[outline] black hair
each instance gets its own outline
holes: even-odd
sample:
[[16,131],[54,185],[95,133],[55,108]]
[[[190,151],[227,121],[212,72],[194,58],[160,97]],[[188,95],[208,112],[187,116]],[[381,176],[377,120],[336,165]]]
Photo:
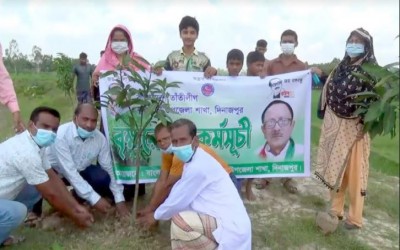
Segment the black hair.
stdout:
[[233,49],[229,51],[227,55],[227,59],[226,63],[228,64],[228,61],[231,60],[238,60],[242,62],[243,64],[244,59],[244,55],[242,51],[238,49]]
[[269,87],[272,87],[272,81],[280,80],[279,81],[279,83],[282,84],[282,80],[279,78],[274,78],[270,80],[269,83]]
[[44,106],[40,106],[36,108],[31,112],[30,119],[31,122],[36,123],[38,120],[40,113],[47,113],[52,115],[60,120],[61,119],[60,114],[58,111],[52,108]]
[[156,137],[158,133],[164,128],[170,129],[169,128],[171,124],[172,123],[168,122],[167,123],[165,126],[164,124],[160,122],[161,123],[158,123],[154,129],[154,134]]
[[170,130],[184,126],[187,126],[189,131],[189,134],[192,138],[197,135],[197,128],[195,124],[190,120],[188,119],[182,118],[173,122],[170,126]]
[[86,105],[88,105],[92,106],[93,110],[95,110],[97,114],[97,110],[95,106],[91,103],[81,103],[79,104],[78,104],[74,111],[74,115],[77,116],[79,115],[82,110],[82,107]]
[[249,65],[255,62],[261,61],[264,62],[265,60],[265,58],[263,54],[257,51],[253,51],[251,52],[247,55],[246,62],[248,68],[249,66]]
[[179,24],[179,32],[183,31],[182,30],[187,28],[190,27],[194,28],[196,31],[198,35],[199,31],[199,24],[197,20],[194,17],[186,16],[185,17],[184,16]]
[[87,54],[83,52],[81,52],[79,56],[80,59],[87,59]]
[[261,122],[264,123],[264,118],[265,114],[269,108],[273,106],[274,105],[278,104],[282,104],[286,105],[289,110],[292,120],[294,117],[294,115],[292,107],[286,102],[281,100],[275,100],[271,102],[270,102],[264,110],[261,116]]
[[105,50],[101,50],[100,53],[101,57],[105,52]]
[[268,44],[266,40],[262,39],[261,39],[257,41],[256,46],[259,47],[266,48]]
[[296,32],[292,30],[288,29],[289,30],[286,30],[282,33],[281,38],[282,41],[282,37],[285,36],[293,36],[295,37],[295,41],[298,42],[298,37]]

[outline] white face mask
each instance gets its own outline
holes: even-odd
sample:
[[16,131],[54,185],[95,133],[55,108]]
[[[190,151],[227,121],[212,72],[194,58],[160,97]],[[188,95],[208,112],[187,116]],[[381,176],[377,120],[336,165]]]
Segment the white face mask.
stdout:
[[281,45],[281,49],[283,53],[284,54],[288,55],[292,55],[294,53],[295,45],[294,43],[282,43]]
[[114,52],[118,54],[121,54],[127,51],[128,51],[128,43],[125,41],[119,41],[117,42],[113,42],[111,43],[111,47]]

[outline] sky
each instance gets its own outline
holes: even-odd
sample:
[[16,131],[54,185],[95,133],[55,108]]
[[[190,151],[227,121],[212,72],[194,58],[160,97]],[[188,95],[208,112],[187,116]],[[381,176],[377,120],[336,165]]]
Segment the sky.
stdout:
[[99,59],[99,52],[105,47],[109,33],[116,24],[126,25],[132,34],[135,51],[152,63],[165,59],[170,52],[181,48],[182,42],[179,36],[178,24],[184,15],[194,16],[200,24],[199,36],[195,47],[208,55],[213,66],[217,68],[225,68],[227,52],[234,48],[241,49],[245,55],[254,49],[257,39],[265,39],[268,43],[267,59],[273,59],[281,53],[279,44],[281,33],[288,28],[297,32],[299,44],[295,51],[299,59],[310,64],[330,62],[334,58],[343,58],[345,50],[345,42],[352,30],[362,27],[373,35],[375,54],[379,64],[385,65],[399,60],[399,29],[399,0],[338,0],[334,1],[326,0],[262,0],[199,0],[195,1],[173,0],[166,1],[158,0],[60,0],[56,1],[46,0],[0,0],[0,42],[5,50],[12,39],[16,39],[23,54],[31,54],[34,44],[42,48],[42,53],[55,55],[61,51],[71,57],[78,58],[80,52],[87,52],[90,63],[96,64]]

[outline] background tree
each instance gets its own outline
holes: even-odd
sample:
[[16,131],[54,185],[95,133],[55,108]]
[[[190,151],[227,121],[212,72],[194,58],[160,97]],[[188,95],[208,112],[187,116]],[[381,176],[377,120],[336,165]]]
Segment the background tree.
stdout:
[[64,91],[65,95],[69,97],[72,103],[72,97],[74,93],[73,74],[72,75],[73,64],[73,60],[64,54],[62,53],[58,53],[58,58],[54,59],[54,63],[56,71],[57,77],[57,87]]
[[55,70],[54,61],[53,56],[51,55],[43,55],[42,60],[42,62],[40,66],[42,72],[51,72]]
[[8,49],[5,50],[5,54],[7,58],[11,63],[13,67],[15,75],[16,74],[18,73],[17,69],[17,65],[20,53],[19,51],[19,47],[17,41],[14,39],[12,39],[9,44],[9,45]]
[[32,49],[32,55],[31,53],[32,60],[35,66],[36,72],[39,73],[41,69],[41,67],[40,67],[43,61],[42,49],[39,47],[35,45],[34,45]]

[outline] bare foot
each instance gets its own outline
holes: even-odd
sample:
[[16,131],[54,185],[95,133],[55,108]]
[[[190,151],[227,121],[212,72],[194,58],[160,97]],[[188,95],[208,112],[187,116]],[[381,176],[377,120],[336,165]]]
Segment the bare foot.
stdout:
[[248,180],[247,178],[246,185],[245,189],[246,195],[247,200],[252,201],[256,200],[256,196],[254,194],[252,190],[252,184],[254,179],[250,178]]
[[246,190],[246,199],[250,201],[252,201],[256,200],[256,197],[251,188],[247,189]]
[[265,189],[270,183],[268,179],[259,179],[258,183],[256,183],[256,188],[260,190],[263,189]]

